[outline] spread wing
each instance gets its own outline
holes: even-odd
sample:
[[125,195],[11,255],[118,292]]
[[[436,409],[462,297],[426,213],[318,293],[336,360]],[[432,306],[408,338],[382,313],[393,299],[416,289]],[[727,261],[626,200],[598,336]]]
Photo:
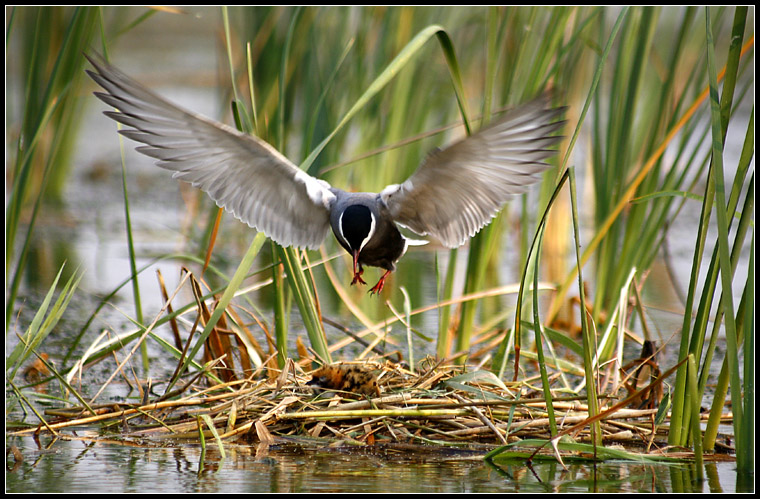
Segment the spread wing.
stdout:
[[291,162],[266,142],[200,115],[182,109],[147,89],[101,59],[88,58],[96,71],[86,71],[107,93],[95,92],[96,97],[118,110],[103,113],[126,126],[119,132],[129,138],[146,145],[135,148],[140,152],[158,160],[156,165],[174,172],[173,177],[190,183],[206,192],[216,203],[250,226],[261,231],[280,245],[319,248],[329,229],[329,208],[335,197],[327,183],[310,176]]
[[440,240],[445,246],[453,248],[461,245],[490,221],[511,195],[524,192],[528,186],[538,181],[541,173],[550,166],[542,161],[557,153],[550,148],[563,138],[552,134],[561,128],[565,121],[556,121],[565,108],[548,109],[548,97],[544,96],[509,111],[499,120],[442,150],[437,150],[429,154],[418,168],[404,183],[386,187],[380,194],[395,221],[422,235],[429,234]]

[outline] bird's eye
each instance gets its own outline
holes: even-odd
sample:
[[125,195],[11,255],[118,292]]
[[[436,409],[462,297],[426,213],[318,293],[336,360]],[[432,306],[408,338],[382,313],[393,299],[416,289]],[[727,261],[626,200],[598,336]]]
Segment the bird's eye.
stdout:
[[319,378],[319,382],[322,383],[328,382],[326,381],[328,380],[327,376],[320,376]]

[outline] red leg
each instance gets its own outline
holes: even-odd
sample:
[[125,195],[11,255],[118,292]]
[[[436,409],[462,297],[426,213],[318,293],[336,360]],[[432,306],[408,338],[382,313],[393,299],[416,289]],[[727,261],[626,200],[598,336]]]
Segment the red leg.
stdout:
[[387,277],[391,272],[391,270],[387,270],[382,276],[376,285],[368,291],[372,294],[380,293],[382,290],[384,286],[385,280]]
[[[358,282],[362,284],[367,284],[361,277],[363,270],[358,262],[359,251],[354,251],[353,256],[353,271],[354,275],[351,284],[352,286]],[[358,271],[356,270],[358,266]]]

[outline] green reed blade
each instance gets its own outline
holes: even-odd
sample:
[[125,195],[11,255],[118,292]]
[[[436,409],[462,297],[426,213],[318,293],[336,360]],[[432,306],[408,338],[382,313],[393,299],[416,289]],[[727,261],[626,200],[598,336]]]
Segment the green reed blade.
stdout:
[[83,274],[78,275],[76,270],[60,291],[59,296],[51,307],[52,298],[57,288],[58,281],[64,269],[65,263],[59,270],[44,299],[38,309],[32,321],[20,341],[6,359],[6,373],[10,369],[9,379],[13,379],[21,365],[27,360],[32,353],[50,333],[57,324],[67,307],[69,302],[77,288]]
[[[738,355],[738,349],[731,279],[730,260],[728,242],[728,226],[726,209],[725,188],[723,166],[723,134],[721,124],[721,110],[717,79],[717,72],[715,60],[715,51],[710,14],[710,9],[706,7],[706,16],[707,60],[710,91],[710,102],[712,129],[712,154],[714,167],[712,173],[715,185],[715,204],[718,226],[718,243],[722,292],[725,298],[724,303],[725,333],[726,337],[729,361],[730,384],[733,403],[732,407],[734,415],[734,429],[736,435],[742,435],[743,413],[742,395]],[[744,469],[743,455],[739,454],[737,464],[740,469]]]

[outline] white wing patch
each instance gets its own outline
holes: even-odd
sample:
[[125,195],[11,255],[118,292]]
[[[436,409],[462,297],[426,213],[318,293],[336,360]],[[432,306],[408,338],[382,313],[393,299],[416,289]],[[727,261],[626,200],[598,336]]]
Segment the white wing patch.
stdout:
[[388,203],[391,197],[395,194],[403,187],[399,184],[392,184],[387,186],[381,191],[380,195],[382,202],[388,206]]
[[295,180],[304,184],[307,190],[307,194],[311,200],[313,202],[317,205],[322,205],[328,210],[337,197],[329,190],[330,186],[328,183],[322,180],[312,177],[302,170],[299,170],[295,175]]

